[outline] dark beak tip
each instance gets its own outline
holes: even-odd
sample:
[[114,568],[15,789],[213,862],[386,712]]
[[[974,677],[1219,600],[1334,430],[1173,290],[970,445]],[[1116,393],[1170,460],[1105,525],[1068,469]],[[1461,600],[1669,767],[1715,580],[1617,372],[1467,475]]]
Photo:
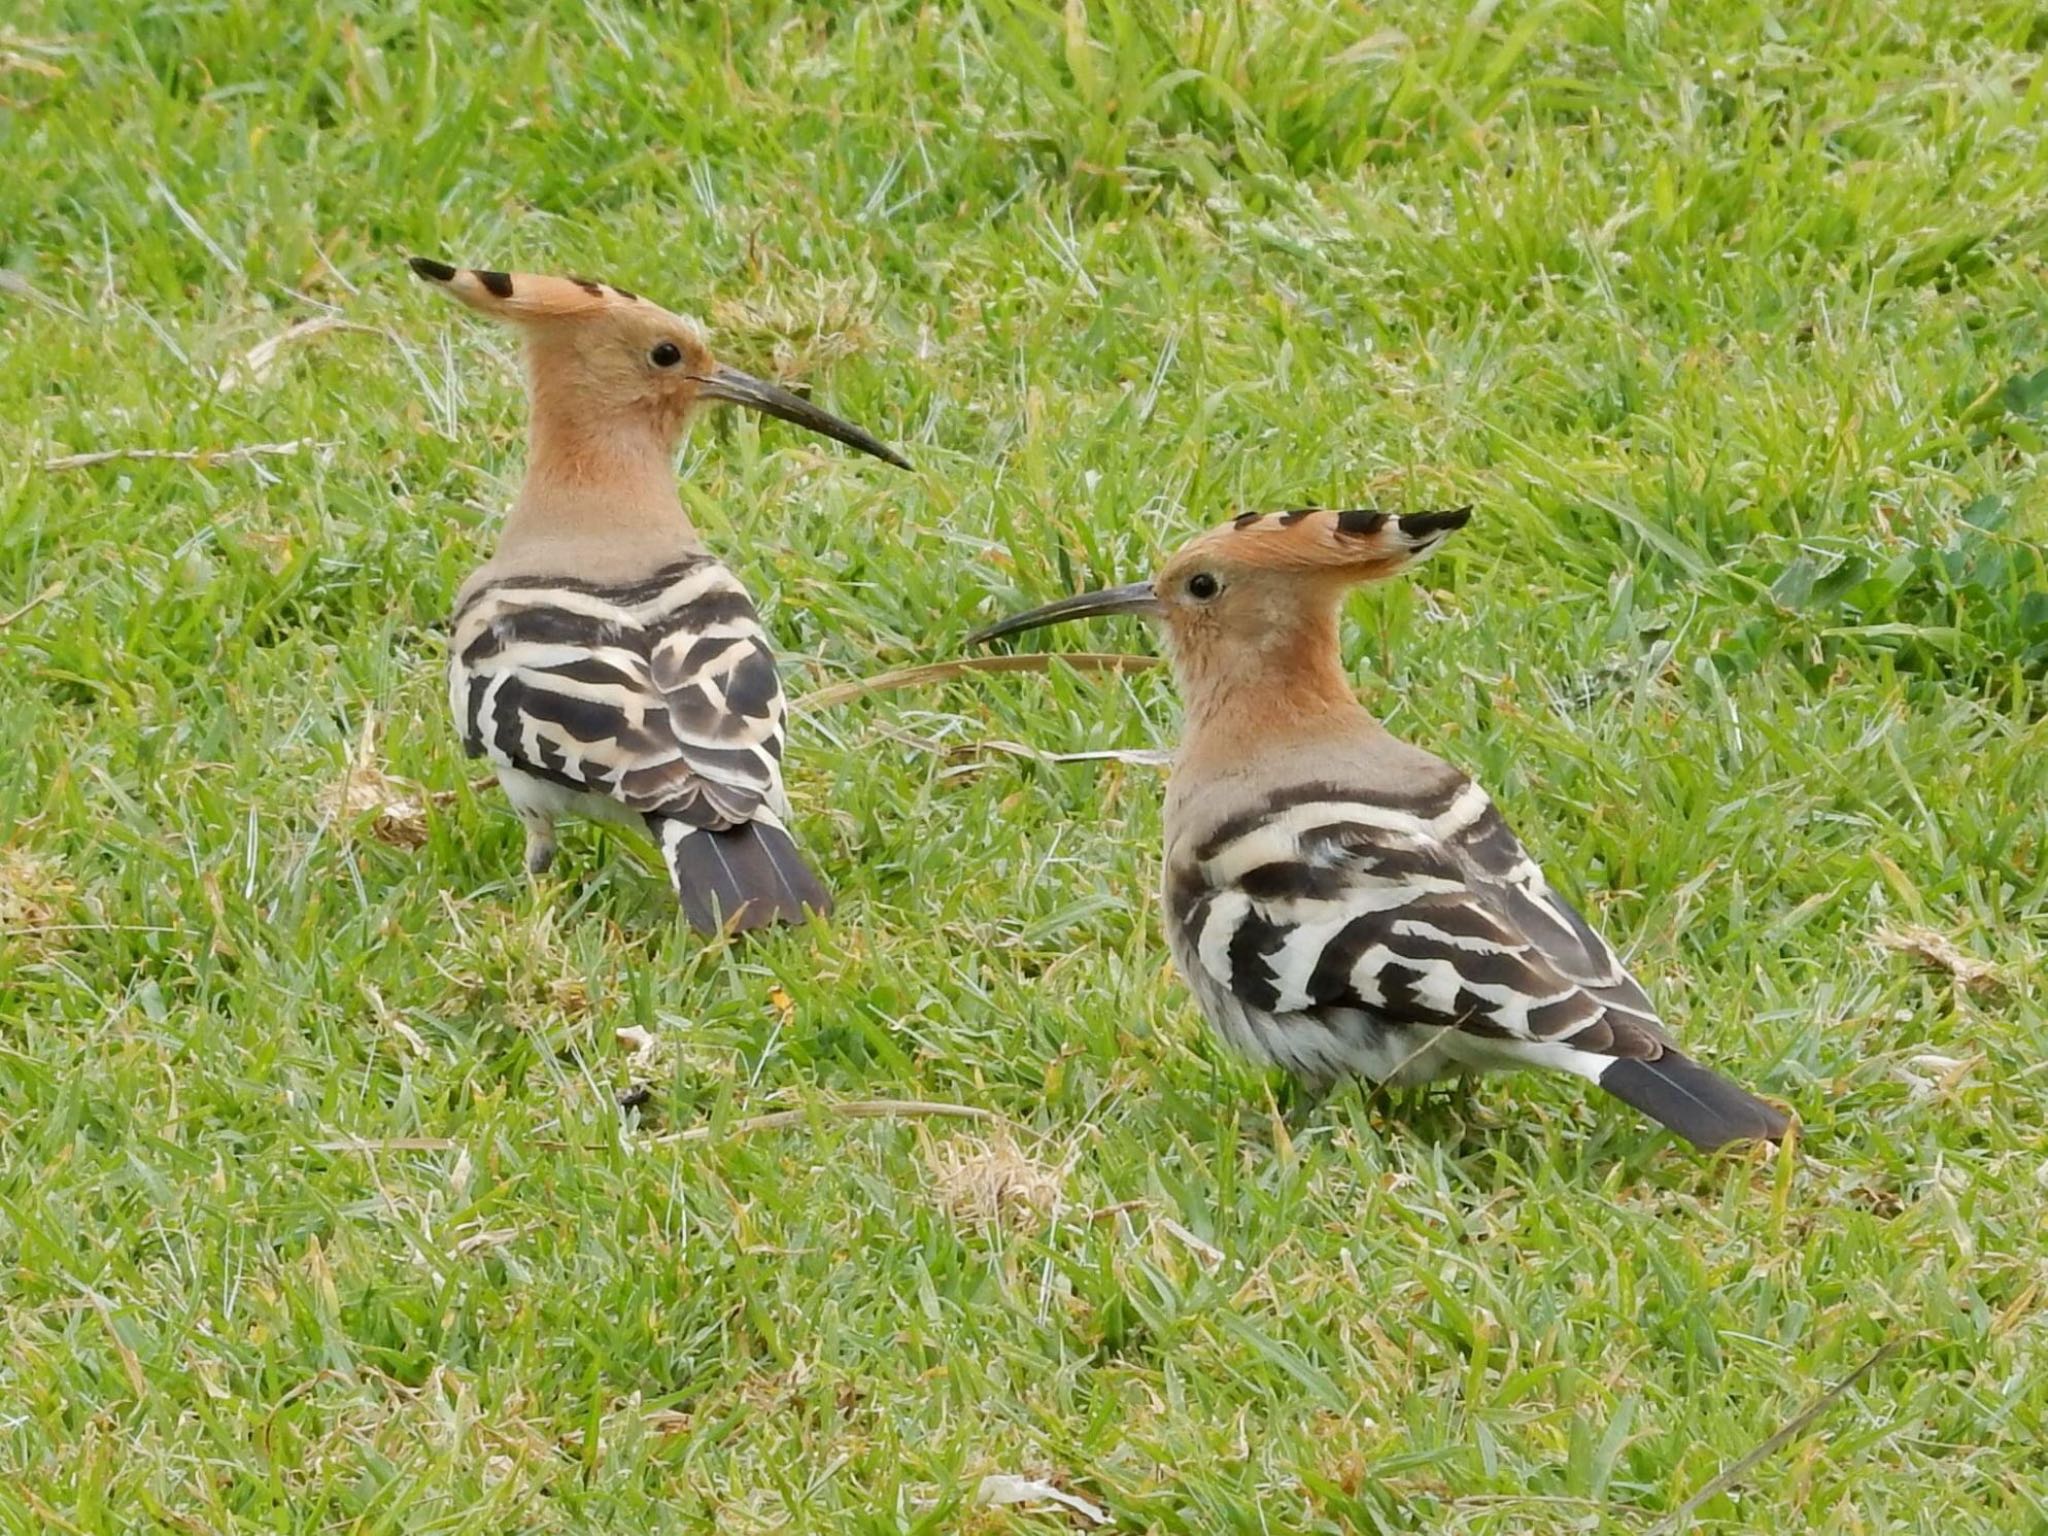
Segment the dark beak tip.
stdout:
[[965,643],[970,646],[981,646],[1028,631],[1036,627],[1042,608],[1010,614],[979,626],[966,636]]
[[868,431],[821,408],[792,389],[721,363],[699,381],[702,398],[740,405],[828,438],[906,470],[913,468],[906,459]]
[[829,433],[820,434],[831,437],[858,452],[878,459],[902,470],[913,470],[914,466],[897,451],[862,431],[859,437]]
[[994,640],[1073,620],[1120,615],[1157,615],[1159,610],[1152,583],[1142,582],[1127,586],[1083,593],[1011,615],[995,623],[981,627],[967,637],[967,645],[982,645]]
[[451,265],[423,256],[413,256],[408,259],[408,264],[414,273],[421,278],[438,283],[451,282],[457,274],[458,269]]

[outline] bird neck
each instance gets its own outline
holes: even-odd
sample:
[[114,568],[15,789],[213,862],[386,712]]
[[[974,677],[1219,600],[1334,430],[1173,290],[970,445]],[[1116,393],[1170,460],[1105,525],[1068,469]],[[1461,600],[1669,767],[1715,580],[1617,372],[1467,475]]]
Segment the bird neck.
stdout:
[[1335,600],[1300,611],[1290,622],[1265,627],[1258,635],[1176,635],[1172,655],[1185,701],[1186,721],[1182,760],[1240,761],[1334,731],[1349,731],[1371,723],[1343,669],[1338,642],[1337,605]]
[[500,548],[515,548],[526,542],[598,544],[626,555],[645,547],[649,559],[664,559],[699,546],[678,494],[673,461],[678,425],[637,410],[593,412],[586,403],[536,388],[525,479],[505,526]]

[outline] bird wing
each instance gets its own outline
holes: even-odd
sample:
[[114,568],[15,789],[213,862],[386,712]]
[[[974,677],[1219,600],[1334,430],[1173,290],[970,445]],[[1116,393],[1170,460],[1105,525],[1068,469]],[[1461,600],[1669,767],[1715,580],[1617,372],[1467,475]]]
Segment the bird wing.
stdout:
[[1452,1027],[1486,1039],[1530,1045],[1561,1044],[1606,1055],[1657,1058],[1669,1045],[1652,1005],[1606,943],[1547,882],[1482,789],[1460,776],[1427,797],[1396,804],[1326,784],[1297,787],[1222,825],[1196,848],[1169,891],[1174,917],[1204,972],[1246,1005],[1271,1014],[1353,1008],[1391,1024]]
[[707,556],[669,566],[644,581],[617,586],[538,578],[494,580],[468,595],[456,614],[450,668],[451,698],[468,753],[573,789],[603,794],[631,810],[716,829],[787,812],[780,774],[785,708],[774,659],[752,603],[731,572]]

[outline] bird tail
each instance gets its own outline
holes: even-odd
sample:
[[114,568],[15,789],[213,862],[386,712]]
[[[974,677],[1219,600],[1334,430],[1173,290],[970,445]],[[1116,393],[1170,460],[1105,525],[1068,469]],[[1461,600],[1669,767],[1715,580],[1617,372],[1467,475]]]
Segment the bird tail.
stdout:
[[832,898],[804,861],[787,831],[773,822],[754,820],[721,829],[700,828],[673,816],[649,815],[648,823],[661,849],[686,919],[694,929],[704,933],[744,932],[776,923],[802,923],[809,913],[829,914]]
[[1735,1083],[1677,1051],[1667,1048],[1657,1058],[1613,1057],[1593,1077],[1601,1088],[1646,1114],[1702,1150],[1710,1150],[1736,1140],[1779,1140],[1790,1126],[1786,1113],[1754,1096]]

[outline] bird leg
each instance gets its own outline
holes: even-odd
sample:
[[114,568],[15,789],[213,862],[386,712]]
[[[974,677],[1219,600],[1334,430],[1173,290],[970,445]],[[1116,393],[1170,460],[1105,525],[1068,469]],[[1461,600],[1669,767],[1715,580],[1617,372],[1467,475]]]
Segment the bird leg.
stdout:
[[1334,1080],[1299,1078],[1290,1073],[1286,1079],[1282,1090],[1283,1122],[1290,1135],[1299,1135],[1307,1130],[1316,1112],[1330,1096],[1335,1084]]
[[555,822],[553,816],[521,810],[519,814],[525,834],[525,863],[528,875],[538,880],[549,869],[556,852]]

